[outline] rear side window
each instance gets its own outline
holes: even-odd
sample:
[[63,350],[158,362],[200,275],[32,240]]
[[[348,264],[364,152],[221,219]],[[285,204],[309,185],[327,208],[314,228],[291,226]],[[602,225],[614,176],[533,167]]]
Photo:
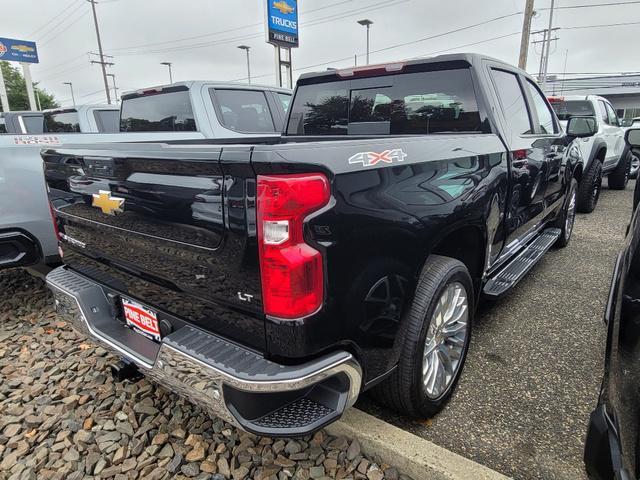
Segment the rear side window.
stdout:
[[119,132],[119,122],[120,112],[117,110],[94,110],[94,116],[98,129],[99,133],[114,133]]
[[537,114],[540,132],[544,134],[553,134],[558,132],[553,114],[545,99],[538,89],[531,81],[527,80],[526,84],[529,89],[533,101],[533,105]]
[[274,133],[276,130],[274,124],[265,94],[261,91],[213,89],[211,91],[212,100],[217,106],[220,118],[219,119],[223,126],[233,131],[245,133]]
[[566,101],[561,98],[560,99],[554,98],[551,104],[559,119],[565,121],[574,116],[595,116],[595,114],[592,103],[590,101],[582,100],[572,100]]
[[299,86],[291,110],[287,133],[291,135],[375,135],[426,134],[446,132],[481,132],[482,127],[470,71],[466,69],[401,74],[367,79],[346,80]]
[[610,125],[619,126],[619,121],[617,116],[611,105],[607,103],[605,103],[605,107],[607,111],[608,116],[608,120]]
[[22,116],[22,120],[27,133],[32,134],[40,134],[44,132],[44,117],[41,115],[26,115]]
[[51,113],[44,114],[45,131],[52,133],[79,133],[80,129],[78,113],[75,111],[67,111],[69,112]]
[[605,124],[609,124],[609,118],[605,103],[603,101],[599,100],[598,102],[600,110],[600,117],[601,119]]
[[188,90],[183,90],[150,95],[137,96],[123,99],[120,118],[120,130],[125,132],[178,131],[197,131],[196,123]]
[[515,74],[508,72],[494,69],[492,72],[498,97],[505,117],[509,124],[513,133],[517,135],[529,134],[533,133],[532,127],[525,99],[518,79]]

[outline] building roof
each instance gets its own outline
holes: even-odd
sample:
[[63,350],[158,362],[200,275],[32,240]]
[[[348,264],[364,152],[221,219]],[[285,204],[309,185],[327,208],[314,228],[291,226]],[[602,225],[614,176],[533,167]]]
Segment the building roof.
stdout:
[[590,95],[613,96],[640,95],[640,75],[622,75],[596,76],[577,78],[569,78],[548,80],[545,87],[546,93],[550,95],[558,95],[562,94],[571,95]]

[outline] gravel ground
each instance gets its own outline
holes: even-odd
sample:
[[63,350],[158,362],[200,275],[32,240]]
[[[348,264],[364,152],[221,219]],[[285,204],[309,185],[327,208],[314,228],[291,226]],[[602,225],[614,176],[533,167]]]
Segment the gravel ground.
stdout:
[[358,403],[359,408],[444,447],[505,474],[520,479],[585,479],[582,454],[589,413],[595,406],[602,376],[606,331],[602,319],[614,264],[630,218],[634,184],[630,183],[626,191],[603,190],[595,213],[577,216],[572,242],[567,248],[551,251],[507,297],[495,303],[482,305],[477,316],[469,353],[458,389],[448,406],[434,418],[417,424],[379,406],[366,397]]
[[20,270],[0,272],[0,480],[17,480],[113,478],[117,480],[142,479],[194,478],[200,480],[245,479],[270,480],[301,479],[409,479],[387,465],[377,465],[362,455],[358,441],[332,437],[323,432],[298,440],[262,438],[242,432],[218,419],[210,417],[184,400],[146,381],[114,383],[107,368],[115,359],[104,350],[80,338],[65,323],[56,320],[51,297],[41,281]]

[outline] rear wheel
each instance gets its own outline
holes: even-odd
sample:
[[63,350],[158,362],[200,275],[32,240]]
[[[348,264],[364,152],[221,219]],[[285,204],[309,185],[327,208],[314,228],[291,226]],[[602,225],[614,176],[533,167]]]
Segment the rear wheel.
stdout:
[[581,213],[590,213],[595,209],[600,195],[602,180],[602,164],[600,159],[594,159],[588,169],[583,175],[577,191],[577,211]]
[[556,222],[556,227],[561,229],[561,234],[555,244],[558,247],[563,247],[567,246],[570,240],[575,220],[578,183],[576,179],[572,178],[564,207]]
[[397,369],[381,384],[373,390],[374,395],[385,404],[403,414],[420,418],[429,417],[440,411],[452,394],[460,376],[469,346],[474,305],[472,280],[466,267],[460,261],[446,257],[431,255],[423,267],[412,304],[404,320],[406,325],[404,342]]
[[608,176],[608,182],[609,188],[616,190],[621,190],[625,189],[630,176],[631,162],[631,151],[624,151],[615,170],[610,174]]
[[632,153],[631,159],[630,176],[629,174],[630,179],[636,179],[638,175],[638,173],[640,169],[640,159],[636,154]]

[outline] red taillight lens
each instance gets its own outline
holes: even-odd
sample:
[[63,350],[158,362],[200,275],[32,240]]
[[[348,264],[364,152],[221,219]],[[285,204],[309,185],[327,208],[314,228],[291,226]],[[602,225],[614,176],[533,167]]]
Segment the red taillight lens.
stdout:
[[326,205],[330,198],[330,189],[328,179],[323,174],[292,174],[294,175],[258,176],[257,183],[257,212],[259,251],[264,310],[266,314],[277,318],[290,319],[300,318],[313,313],[319,309],[323,300],[323,265],[321,253],[305,243],[303,232],[304,219],[310,214]]
[[49,203],[49,207],[52,220],[53,224],[54,231],[57,239],[60,240],[60,234],[58,226],[57,217],[53,206],[50,201]]

